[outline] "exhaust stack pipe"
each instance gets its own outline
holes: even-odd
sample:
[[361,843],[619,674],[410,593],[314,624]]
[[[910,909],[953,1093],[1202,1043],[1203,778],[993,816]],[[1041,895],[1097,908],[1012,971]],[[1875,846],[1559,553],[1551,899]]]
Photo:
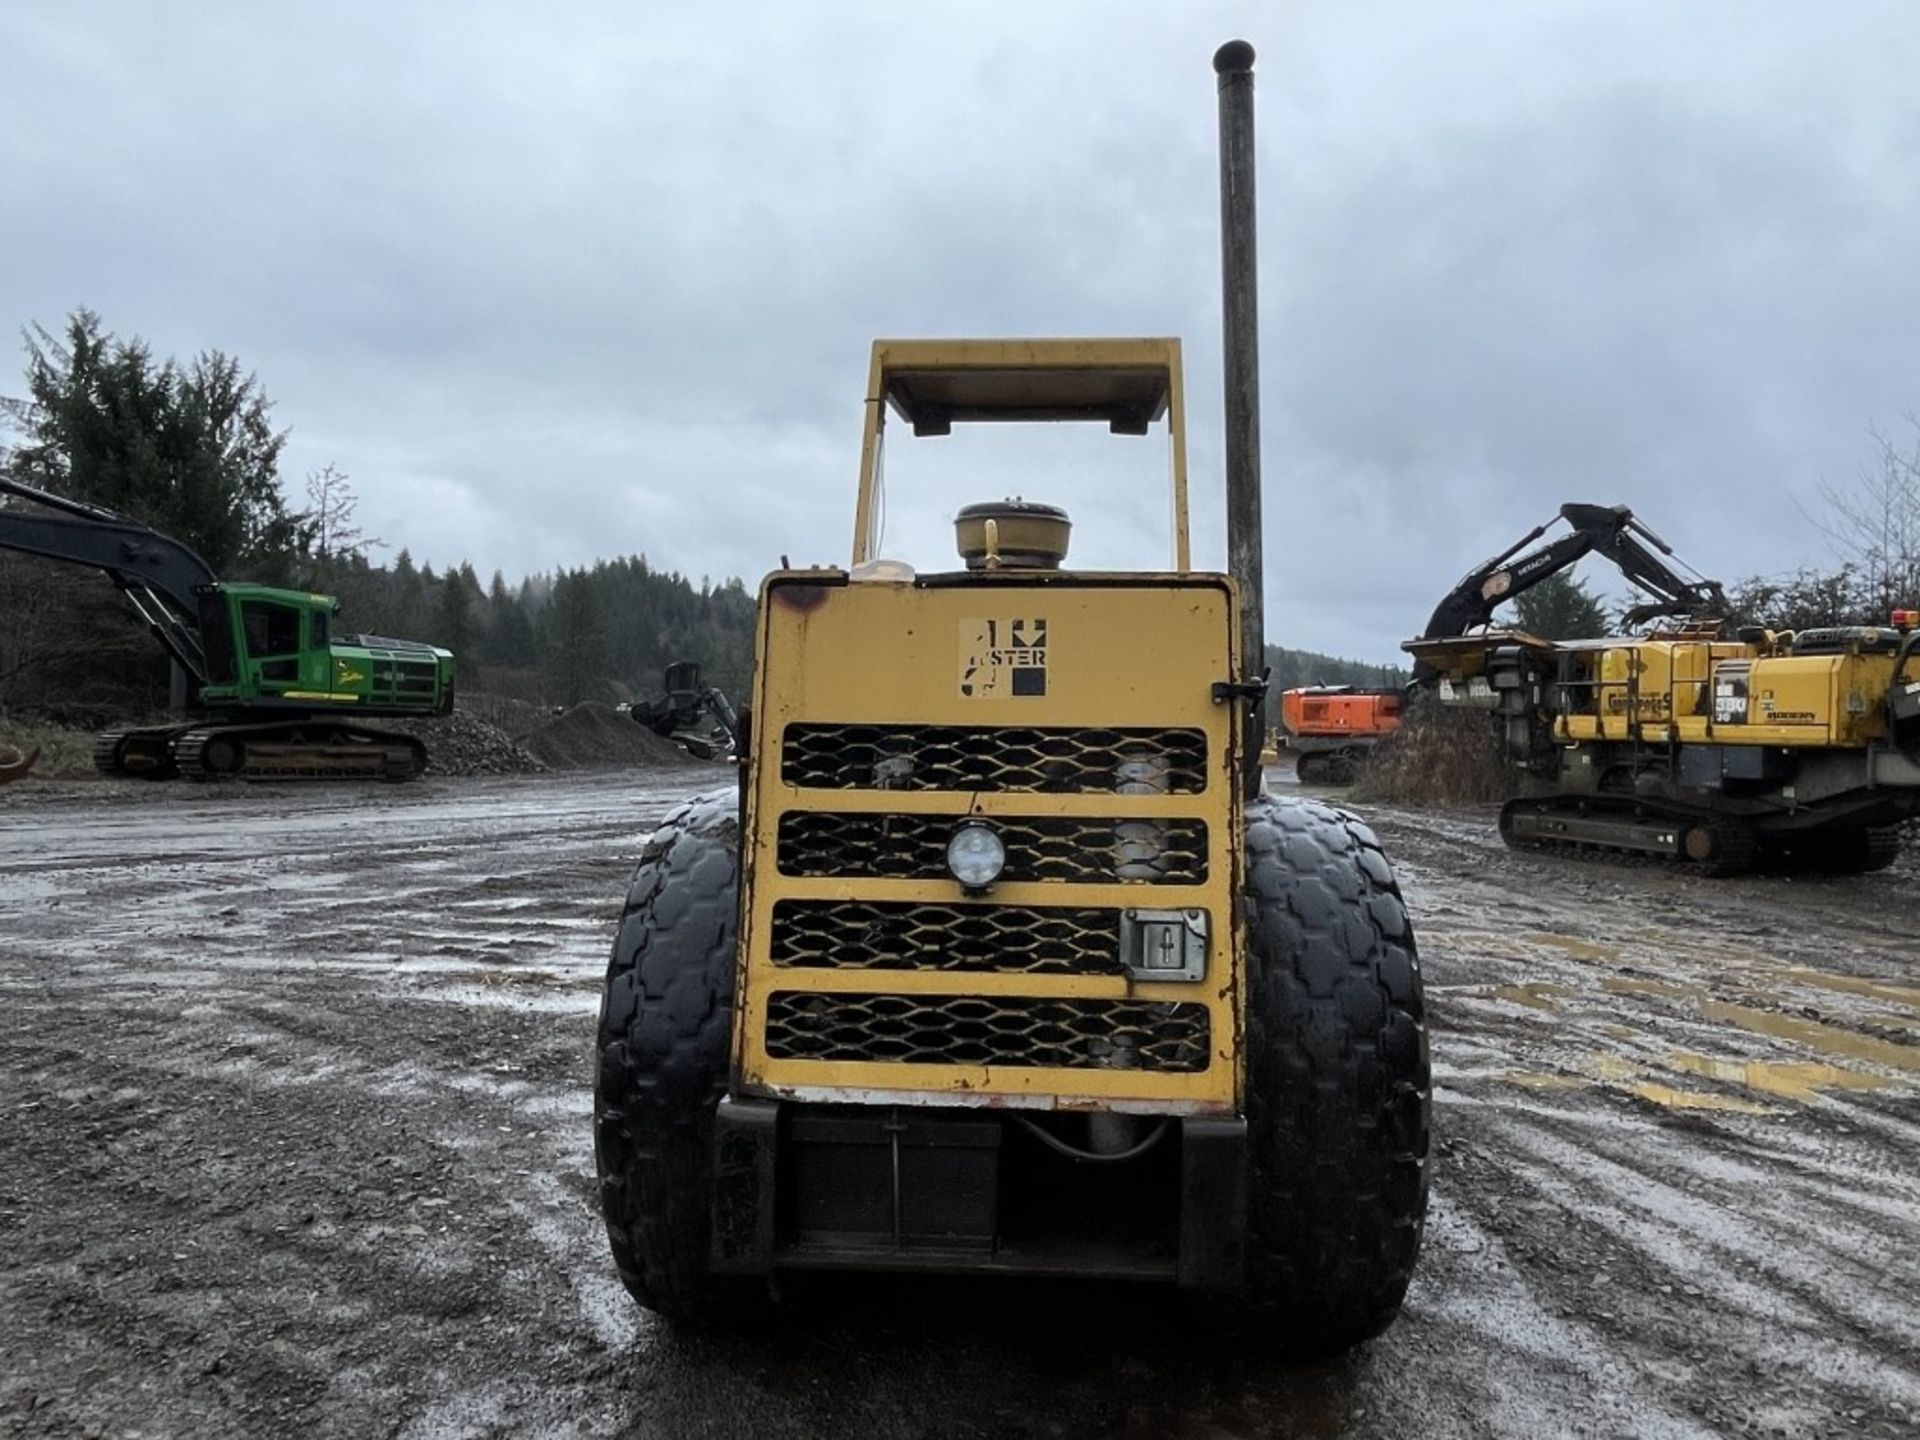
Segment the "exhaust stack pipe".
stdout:
[[1222,45],[1212,59],[1218,86],[1223,298],[1223,327],[1228,564],[1243,603],[1239,682],[1258,689],[1250,703],[1242,768],[1246,796],[1251,798],[1259,792],[1266,723],[1263,558],[1261,498],[1253,67],[1256,53],[1250,43],[1238,39]]

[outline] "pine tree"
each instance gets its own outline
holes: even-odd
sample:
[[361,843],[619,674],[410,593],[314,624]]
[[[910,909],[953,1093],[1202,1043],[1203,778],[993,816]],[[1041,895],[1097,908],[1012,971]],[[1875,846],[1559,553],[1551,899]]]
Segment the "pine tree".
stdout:
[[223,577],[270,581],[283,578],[309,538],[304,518],[288,511],[276,468],[286,433],[272,430],[269,403],[255,378],[232,357],[208,350],[184,365],[170,359],[156,363],[142,339],[121,340],[105,330],[98,315],[83,308],[70,315],[62,338],[34,325],[27,334],[29,399],[23,416],[27,440],[12,453],[11,464],[23,477],[74,497],[120,511],[186,542]]
[[1513,602],[1515,627],[1543,639],[1566,640],[1605,636],[1610,628],[1606,614],[1600,603],[1586,591],[1585,584],[1566,573],[1550,576],[1519,595]]

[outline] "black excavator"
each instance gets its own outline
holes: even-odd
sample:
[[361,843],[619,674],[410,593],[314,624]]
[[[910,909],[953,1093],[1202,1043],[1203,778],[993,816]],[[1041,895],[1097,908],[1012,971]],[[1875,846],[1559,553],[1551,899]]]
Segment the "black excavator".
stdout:
[[0,493],[55,513],[27,513],[17,505],[0,506],[0,548],[91,568],[107,575],[192,684],[192,720],[109,730],[96,740],[95,763],[104,773],[152,778],[411,779],[423,772],[428,756],[419,739],[358,724],[365,717],[425,717],[448,714],[453,704],[453,656],[445,650],[410,641],[331,633],[339,602],[328,595],[220,581],[205,561],[183,542],[112,511],[51,493],[0,474]]
[[[1593,553],[1610,560],[1629,582],[1651,597],[1627,610],[1621,618],[1630,630],[1660,617],[1723,618],[1728,614],[1728,602],[1719,581],[1682,575],[1660,557],[1677,558],[1673,549],[1625,507],[1566,503],[1556,518],[1537,526],[1501,552],[1469,572],[1438,604],[1418,640],[1431,641],[1460,636],[1490,623],[1495,609]],[[1424,658],[1415,658],[1413,683],[1425,687],[1439,678],[1439,671]],[[1570,531],[1516,559],[1516,555],[1563,519]]]
[[740,720],[727,696],[717,687],[704,685],[699,664],[685,660],[666,666],[663,678],[664,695],[659,699],[634,702],[630,709],[631,718],[656,734],[669,739],[699,759],[725,759],[734,753]]

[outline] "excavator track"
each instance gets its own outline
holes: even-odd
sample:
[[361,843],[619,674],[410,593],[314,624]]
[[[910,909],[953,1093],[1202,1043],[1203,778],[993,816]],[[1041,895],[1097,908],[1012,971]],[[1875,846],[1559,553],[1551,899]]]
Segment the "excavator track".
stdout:
[[424,743],[407,735],[334,722],[305,720],[294,722],[200,724],[185,730],[174,746],[174,760],[180,773],[194,780],[412,780],[426,771],[427,753]]
[[1900,824],[1837,828],[1763,846],[1763,863],[1769,869],[1799,874],[1843,876],[1870,873],[1885,869],[1898,858],[1905,844]]
[[161,780],[174,778],[179,772],[173,754],[175,741],[191,726],[174,724],[161,726],[122,727],[106,731],[96,737],[93,749],[94,767],[110,776]]
[[1500,837],[1510,848],[1556,850],[1600,849],[1644,859],[1666,860],[1704,875],[1719,877],[1745,873],[1755,868],[1760,858],[1760,839],[1753,825],[1740,817],[1724,815],[1661,815],[1634,803],[1609,804],[1605,799],[1590,796],[1577,799],[1562,797],[1516,799],[1503,806],[1499,820]]

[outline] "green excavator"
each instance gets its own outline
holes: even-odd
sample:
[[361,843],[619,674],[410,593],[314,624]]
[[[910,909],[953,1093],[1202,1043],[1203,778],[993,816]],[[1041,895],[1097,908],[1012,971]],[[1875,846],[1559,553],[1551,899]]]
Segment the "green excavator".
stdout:
[[191,681],[191,719],[108,730],[95,743],[95,763],[106,774],[163,778],[320,779],[413,779],[427,768],[427,748],[415,737],[362,725],[365,718],[422,718],[448,714],[454,705],[453,656],[446,650],[416,642],[333,632],[339,602],[328,595],[222,581],[187,544],[119,514],[0,476],[0,493],[54,513],[28,513],[12,503],[0,509],[0,548],[98,569],[126,596],[134,611]]

